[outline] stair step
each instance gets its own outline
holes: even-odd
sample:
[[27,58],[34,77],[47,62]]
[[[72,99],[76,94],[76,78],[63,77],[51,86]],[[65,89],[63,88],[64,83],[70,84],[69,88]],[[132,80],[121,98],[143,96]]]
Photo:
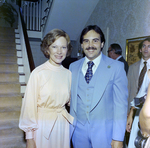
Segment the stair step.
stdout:
[[[23,73],[24,69],[23,65],[22,60],[17,58],[17,57],[21,57],[20,50],[21,52],[21,47],[19,38],[19,34],[15,35],[15,31],[17,31],[12,28],[7,27],[0,27],[0,148],[25,148],[26,144],[24,138],[24,132],[18,127],[19,121],[20,113],[22,102],[22,96],[24,95],[23,91],[21,94],[20,92],[24,90],[25,84],[21,83],[19,83],[19,79],[22,83],[24,79],[25,79],[23,74],[20,76],[18,72],[19,71]],[[17,41],[17,44],[14,42]]]
[[0,43],[0,49],[4,48],[8,49],[12,47],[16,47],[16,46],[15,42],[11,42],[11,44],[8,44]]
[[3,39],[2,41],[1,39],[0,46],[7,46],[5,45],[9,43],[11,46],[15,46],[15,39],[7,39],[9,40]]
[[0,64],[0,72],[17,72],[18,70],[18,65],[16,64],[11,64],[5,63],[7,64]]
[[[7,34],[3,33],[1,34],[0,32],[0,39],[3,39],[1,40],[6,39],[10,39],[15,38],[15,34],[14,33],[9,35],[9,37]],[[2,36],[2,34],[3,34],[3,35]]]
[[3,32],[7,34],[12,33],[15,31],[14,28],[8,27],[0,27],[0,32],[3,33]]
[[14,43],[15,39],[15,38],[14,34],[13,36],[6,36],[8,35],[4,36],[6,35],[1,36],[0,34],[0,42],[1,40],[0,45],[2,43],[3,44],[7,42],[8,43],[9,42],[10,43]]
[[3,121],[5,120],[0,121],[0,130],[14,128],[18,128],[19,122],[19,117],[16,119],[11,120],[7,120]]
[[17,73],[0,73],[0,83],[3,82],[18,82],[19,80],[19,74]]
[[[0,103],[1,101],[0,106],[0,111],[2,112],[7,111],[5,112],[9,111],[7,112],[12,111],[20,111],[20,110],[22,103],[22,97],[20,93],[19,94],[15,94],[11,95],[12,94],[8,95],[0,95]],[[0,119],[2,119],[1,117]]]
[[9,47],[7,48],[0,46],[0,55],[4,54],[5,56],[5,54],[10,55],[8,54],[12,55],[11,54],[17,55],[16,54],[17,51],[15,46],[13,47]]
[[24,137],[10,137],[12,138],[7,139],[9,138],[4,138],[0,139],[0,144],[1,148],[26,148],[26,143],[24,139]]
[[17,61],[17,56],[12,55],[8,54],[4,54],[0,55],[0,63],[16,63]]
[[3,30],[0,30],[0,36],[6,35],[10,34],[8,35],[11,36],[15,34],[14,29],[12,29],[12,30],[7,28]]
[[[0,123],[1,125],[1,122],[5,122],[8,121],[6,122],[13,120],[11,121],[16,120],[18,120],[19,122],[20,112],[21,111],[12,111],[8,112],[1,112],[0,115],[0,120],[1,118]],[[17,125],[16,127],[18,127]],[[1,127],[0,126],[0,128],[1,128]]]
[[7,82],[9,83],[0,83],[0,94],[6,94],[9,93],[7,94],[16,93],[20,93],[20,83],[16,82],[18,83],[13,83]]
[[8,138],[14,137],[14,134],[16,137],[20,137],[18,136],[22,137],[23,135],[23,131],[21,129],[17,128],[10,128],[8,129],[4,129],[0,130],[0,139],[3,138],[7,137]]
[[18,112],[4,112],[0,113],[1,120],[0,121],[0,133],[1,131],[2,130],[8,130],[13,128],[18,129],[20,114],[19,110]]
[[7,32],[3,31],[0,31],[0,37],[2,34],[7,37],[14,36],[15,35],[15,31],[13,29],[12,32],[11,30],[9,35],[5,33]]

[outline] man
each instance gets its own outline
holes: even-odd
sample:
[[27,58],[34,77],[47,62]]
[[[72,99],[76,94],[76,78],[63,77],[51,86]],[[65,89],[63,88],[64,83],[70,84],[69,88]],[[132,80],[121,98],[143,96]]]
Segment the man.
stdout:
[[[127,132],[131,132],[130,135],[129,143],[128,148],[134,148],[134,141],[138,134],[139,129],[138,126],[139,117],[138,119],[140,109],[141,107],[137,104],[136,103],[140,100],[146,95],[149,83],[149,78],[148,80],[147,72],[150,68],[150,65],[148,61],[150,60],[150,38],[146,38],[146,39],[142,41],[139,45],[139,50],[142,56],[141,60],[129,66],[128,76],[128,88],[129,92],[128,103],[128,110],[130,110],[129,114],[128,115],[126,128]],[[134,114],[135,114],[134,123],[133,120],[133,119]],[[132,126],[132,122],[133,124],[133,126]],[[132,127],[132,129],[130,128]],[[136,112],[136,115],[135,113]]]
[[124,63],[124,70],[126,71],[126,75],[128,71],[128,64],[125,60],[122,55],[122,49],[120,45],[115,43],[114,43],[112,44],[111,44],[107,52],[108,52],[108,56],[113,59],[116,60],[120,61]]
[[75,117],[75,128],[71,127],[72,139],[73,144],[74,148],[122,148],[123,144],[125,129],[127,114],[127,99],[128,95],[126,74],[124,70],[123,63],[113,60],[102,54],[102,50],[104,46],[105,42],[105,38],[103,33],[99,27],[95,25],[94,26],[90,25],[83,29],[80,38],[81,47],[82,47],[85,54],[85,57],[75,62],[70,65],[70,69],[72,73],[72,87],[71,94],[70,111],[71,115]]

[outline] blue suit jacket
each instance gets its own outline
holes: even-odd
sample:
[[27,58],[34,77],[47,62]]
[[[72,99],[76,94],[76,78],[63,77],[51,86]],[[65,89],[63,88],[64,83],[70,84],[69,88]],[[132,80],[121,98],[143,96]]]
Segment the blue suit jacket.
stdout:
[[[101,53],[102,57],[99,65],[97,69],[98,75],[96,79],[95,87],[89,117],[90,115],[90,123],[92,128],[91,131],[92,139],[91,139],[93,144],[98,145],[104,148],[109,148],[112,140],[123,141],[126,126],[127,112],[127,100],[128,94],[127,83],[127,79],[123,63],[111,59],[107,57]],[[75,119],[76,121],[77,95],[79,72],[81,71],[84,60],[84,58],[82,58],[82,59],[75,62],[70,65],[70,69],[72,73],[71,99],[70,108],[70,113]],[[71,126],[71,134],[72,134],[75,126]]]

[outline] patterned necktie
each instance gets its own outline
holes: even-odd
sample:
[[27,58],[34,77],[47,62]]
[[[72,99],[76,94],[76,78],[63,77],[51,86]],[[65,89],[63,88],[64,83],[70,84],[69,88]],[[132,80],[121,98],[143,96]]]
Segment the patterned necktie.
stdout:
[[92,68],[94,64],[93,61],[90,61],[86,64],[88,64],[88,67],[87,71],[85,75],[85,79],[88,84],[91,79],[93,75]]
[[138,91],[139,91],[143,81],[145,74],[147,70],[147,64],[146,66],[147,62],[145,60],[144,65],[143,69],[142,69],[139,77],[138,86]]

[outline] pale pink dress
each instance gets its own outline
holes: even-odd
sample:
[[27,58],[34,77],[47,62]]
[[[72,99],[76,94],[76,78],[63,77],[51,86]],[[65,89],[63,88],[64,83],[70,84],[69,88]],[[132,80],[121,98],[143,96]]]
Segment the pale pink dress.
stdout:
[[70,97],[71,81],[71,72],[62,66],[58,67],[54,66],[47,61],[43,64],[35,69],[31,74],[28,83],[23,101],[20,118],[19,125],[20,129],[26,132],[26,139],[30,139],[34,138],[37,148],[70,148],[69,139],[69,124],[73,124],[73,117],[69,114],[65,108],[65,104],[69,102]]

